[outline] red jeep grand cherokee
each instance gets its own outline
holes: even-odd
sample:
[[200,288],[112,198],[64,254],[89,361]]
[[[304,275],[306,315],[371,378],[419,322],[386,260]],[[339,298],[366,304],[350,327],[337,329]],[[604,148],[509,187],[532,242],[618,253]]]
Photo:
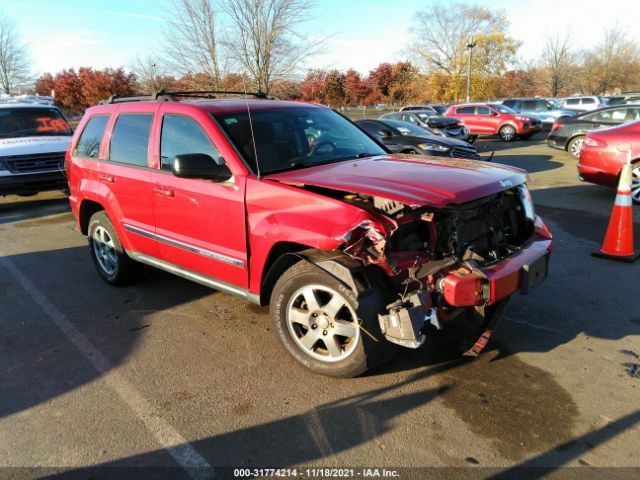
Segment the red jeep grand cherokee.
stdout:
[[88,235],[90,252],[99,274],[109,283],[119,285],[134,281],[143,263],[270,307],[276,331],[285,348],[299,363],[319,373],[336,376],[355,376],[391,357],[396,344],[415,349],[423,344],[428,328],[441,328],[456,315],[468,312],[480,321],[486,339],[509,296],[518,291],[525,293],[545,278],[552,241],[548,229],[535,213],[522,170],[483,162],[391,154],[351,122],[329,108],[302,103],[253,99],[196,100],[175,93],[147,97],[110,99],[106,104],[88,109],[77,129],[66,159],[72,208],[82,234]]
[[493,135],[498,134],[503,141],[508,142],[514,140],[517,135],[525,139],[529,138],[535,133],[541,130],[541,121],[536,117],[529,115],[522,115],[506,106],[499,104],[481,103],[483,104],[465,104],[452,106],[445,112],[445,116],[457,118],[463,122],[466,127],[474,134],[478,134]]

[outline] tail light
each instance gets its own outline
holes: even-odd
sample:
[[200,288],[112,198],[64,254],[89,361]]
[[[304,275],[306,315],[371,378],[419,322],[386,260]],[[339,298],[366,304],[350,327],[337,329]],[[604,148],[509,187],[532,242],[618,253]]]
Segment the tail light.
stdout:
[[551,131],[557,131],[561,129],[564,125],[561,123],[557,121],[555,121],[551,129]]

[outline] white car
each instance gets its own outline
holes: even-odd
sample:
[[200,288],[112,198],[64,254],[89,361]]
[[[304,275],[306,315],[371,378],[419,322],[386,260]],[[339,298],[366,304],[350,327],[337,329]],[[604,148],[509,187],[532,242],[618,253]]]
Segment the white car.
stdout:
[[67,183],[64,167],[65,154],[73,133],[72,129],[59,109],[55,106],[34,104],[2,103],[0,107],[0,195],[16,194],[26,195],[45,190],[67,189]]
[[602,97],[596,96],[575,96],[562,99],[560,101],[561,108],[565,109],[574,110],[581,110],[586,111],[598,109],[606,106],[606,102]]

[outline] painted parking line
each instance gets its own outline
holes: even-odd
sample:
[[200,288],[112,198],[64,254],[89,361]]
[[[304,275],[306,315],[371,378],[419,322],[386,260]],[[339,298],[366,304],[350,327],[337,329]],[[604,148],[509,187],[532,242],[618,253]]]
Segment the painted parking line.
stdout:
[[78,330],[65,317],[46,297],[20,270],[17,266],[0,251],[0,263],[13,277],[44,313],[78,349],[81,353],[103,377],[108,387],[117,394],[142,422],[153,437],[194,480],[214,478],[214,471],[210,464],[170,425],[160,416],[155,414],[152,406],[125,378],[116,371],[110,361]]

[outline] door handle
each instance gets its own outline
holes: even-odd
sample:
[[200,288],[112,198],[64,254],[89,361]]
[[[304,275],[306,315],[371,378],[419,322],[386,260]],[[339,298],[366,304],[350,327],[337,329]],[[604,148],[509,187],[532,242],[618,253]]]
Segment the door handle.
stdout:
[[166,187],[162,186],[154,186],[153,189],[154,193],[158,195],[169,197],[174,197],[175,195],[175,191]]
[[115,183],[115,179],[114,176],[106,174],[101,174],[103,173],[99,174],[99,179],[104,182],[109,183]]

